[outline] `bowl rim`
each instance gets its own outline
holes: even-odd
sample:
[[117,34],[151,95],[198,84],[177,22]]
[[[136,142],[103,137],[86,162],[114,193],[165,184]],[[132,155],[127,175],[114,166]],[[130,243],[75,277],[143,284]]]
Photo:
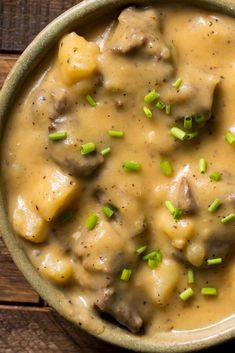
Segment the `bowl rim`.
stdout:
[[[140,5],[157,4],[165,1],[151,0],[85,0],[72,7],[54,20],[41,31],[26,49],[17,61],[7,77],[0,93],[0,126],[1,144],[8,112],[23,85],[35,68],[42,60],[62,35],[76,28],[80,24],[97,14],[113,11],[121,8],[125,6],[136,4]],[[205,335],[202,339],[196,339],[193,332],[189,339],[180,343],[176,344],[173,338],[174,334],[166,334],[162,344],[157,341],[157,336],[151,340],[143,336],[135,336],[109,323],[105,323],[105,329],[99,333],[92,331],[90,327],[85,325],[82,328],[97,337],[109,343],[125,348],[137,351],[148,352],[171,353],[193,351],[213,346],[235,337],[235,316],[212,325],[210,336]],[[26,255],[20,242],[14,234],[7,219],[6,206],[6,202],[4,194],[4,187],[1,187],[0,196],[0,231],[6,245],[15,263],[31,285],[42,298],[62,316],[74,324],[78,326],[78,322],[67,312],[63,308],[53,286],[40,276]],[[195,5],[201,8],[203,7],[221,12],[233,17],[235,17],[235,1],[229,0],[170,0],[171,3],[180,3],[186,5]],[[171,336],[172,342],[168,341]]]

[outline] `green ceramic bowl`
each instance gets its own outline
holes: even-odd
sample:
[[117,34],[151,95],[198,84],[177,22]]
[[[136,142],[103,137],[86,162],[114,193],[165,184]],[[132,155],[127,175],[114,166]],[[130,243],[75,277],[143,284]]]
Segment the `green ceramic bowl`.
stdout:
[[[24,83],[42,59],[46,56],[48,52],[63,34],[75,29],[100,18],[102,21],[102,16],[106,15],[125,6],[132,4],[139,4],[146,5],[152,3],[156,3],[159,1],[139,0],[87,0],[70,9],[55,20],[42,31],[27,48],[18,61],[7,78],[3,87],[0,98],[0,129],[1,137],[4,133],[4,128],[8,115],[9,109],[12,105],[17,94]],[[235,318],[231,317],[210,327],[196,330],[189,332],[185,331],[176,334],[171,332],[161,333],[156,334],[154,338],[135,336],[120,328],[110,323],[105,322],[96,317],[92,326],[88,323],[81,320],[83,328],[92,334],[104,340],[136,351],[149,352],[186,352],[208,347],[225,341],[231,338],[235,337]],[[64,317],[75,324],[77,324],[72,314],[64,310],[64,308],[61,304],[61,293],[54,287],[40,276],[28,259],[22,248],[21,242],[13,233],[6,214],[6,205],[4,195],[4,189],[2,186],[0,194],[0,227],[2,235],[15,263],[39,295]],[[235,0],[172,0],[173,3],[193,4],[208,9],[212,9],[229,15],[235,17]]]

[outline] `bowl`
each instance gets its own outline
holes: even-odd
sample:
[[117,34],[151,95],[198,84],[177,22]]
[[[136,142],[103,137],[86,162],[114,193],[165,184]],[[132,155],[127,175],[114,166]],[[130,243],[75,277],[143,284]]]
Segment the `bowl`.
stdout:
[[[10,108],[22,86],[49,51],[64,34],[79,27],[98,19],[102,20],[102,16],[106,16],[110,13],[132,4],[145,5],[156,3],[160,1],[138,0],[86,0],[70,9],[49,24],[33,41],[23,53],[8,76],[2,89],[0,99],[0,133],[2,137]],[[102,321],[98,316],[94,321],[92,325],[85,321],[79,320],[81,327],[93,335],[106,341],[132,350],[146,352],[187,352],[209,347],[235,337],[235,317],[230,317],[209,327],[190,331],[181,331],[180,333],[168,332],[156,334],[154,338],[142,336],[136,336],[113,324]],[[27,257],[18,238],[14,235],[10,225],[7,219],[6,208],[6,203],[4,195],[4,187],[0,188],[0,229],[4,240],[9,250],[14,261],[28,281],[44,300],[65,318],[76,325],[78,325],[78,321],[74,318],[72,313],[65,311],[61,302],[61,293],[54,287],[40,276]],[[197,6],[218,11],[229,15],[235,17],[235,0],[174,0],[173,3],[178,3]]]

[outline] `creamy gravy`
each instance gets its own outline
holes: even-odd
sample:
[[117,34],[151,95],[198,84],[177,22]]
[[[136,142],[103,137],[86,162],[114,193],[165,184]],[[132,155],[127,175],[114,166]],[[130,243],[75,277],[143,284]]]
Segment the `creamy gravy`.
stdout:
[[[235,313],[235,265],[233,256],[235,222],[232,215],[230,222],[223,224],[221,220],[234,212],[235,158],[234,145],[227,142],[224,136],[228,131],[235,132],[234,117],[235,85],[234,77],[235,39],[235,21],[229,17],[196,9],[173,6],[124,10],[118,21],[110,23],[106,29],[98,28],[84,36],[90,43],[72,33],[62,39],[53,57],[41,67],[14,107],[5,133],[2,168],[5,182],[9,219],[16,233],[21,236],[24,248],[32,262],[43,276],[60,288],[64,296],[64,304],[74,316],[83,310],[97,316],[102,311],[109,313],[133,332],[144,330],[146,334],[153,335],[158,331],[195,329],[215,323]],[[81,145],[94,141],[96,152],[83,156],[80,151]],[[162,259],[153,262],[143,261],[143,256],[157,250],[161,251]],[[188,134],[184,142],[171,135],[172,127],[177,127]],[[169,161],[174,170],[166,177],[160,165],[163,159]],[[161,96],[151,103],[144,102],[144,98],[154,88]],[[178,295],[190,286],[194,294],[184,302]],[[54,142],[48,136],[59,131],[67,132],[63,139]],[[122,165],[126,161],[136,161],[136,171],[125,170]],[[201,288],[216,288],[217,296],[201,295]],[[212,213],[207,209],[217,197],[223,204]],[[171,110],[169,114],[155,106],[158,101],[169,104]],[[95,213],[97,217],[93,230],[88,230],[87,219]],[[166,200],[183,214],[178,217],[165,206]],[[187,131],[184,125],[184,117],[192,117],[193,127]],[[187,277],[188,269],[192,269],[195,275],[195,282],[189,285]],[[204,174],[199,171],[199,159],[205,159],[207,163]],[[103,213],[102,208],[107,205],[115,213],[109,218]],[[112,137],[107,133],[111,130],[124,132],[123,137]],[[123,269],[129,270],[130,279],[126,281],[120,279]],[[222,264],[208,265],[207,259],[222,259]],[[211,180],[210,175],[217,170],[220,174],[220,181]],[[96,106],[91,106],[85,98],[88,94],[95,100]],[[149,119],[142,110],[145,105],[153,114]],[[103,157],[100,153],[106,147],[111,147],[111,152]],[[172,85],[178,77],[183,80],[177,89]],[[147,245],[146,251],[137,256],[136,250]],[[202,117],[202,121],[195,124],[195,117]],[[189,135],[198,130],[198,136]]]

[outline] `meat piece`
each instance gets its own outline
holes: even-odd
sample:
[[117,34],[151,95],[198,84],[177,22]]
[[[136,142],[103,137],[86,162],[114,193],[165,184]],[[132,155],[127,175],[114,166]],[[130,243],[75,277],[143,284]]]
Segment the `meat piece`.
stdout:
[[177,195],[177,207],[181,208],[184,212],[190,214],[195,213],[197,206],[188,180],[186,177],[182,177],[179,182],[178,186]]
[[98,297],[95,303],[95,307],[101,311],[110,315],[117,321],[124,326],[133,333],[139,333],[143,326],[143,320],[136,309],[126,300],[117,295],[113,288],[105,288],[98,293]]
[[64,88],[56,88],[58,89],[54,89],[51,93],[54,103],[55,112],[60,115],[65,113],[68,108],[70,107],[71,103],[70,104],[68,93],[66,89]]
[[120,15],[118,19],[118,24],[114,32],[109,44],[109,48],[113,51],[117,53],[123,54],[127,54],[136,51],[141,51],[148,55],[158,56],[158,58],[169,59],[171,55],[169,50],[164,43],[162,36],[160,32],[160,24],[159,17],[154,9],[149,9],[141,10],[131,7],[124,10]]
[[178,90],[172,87],[166,86],[162,92],[162,97],[164,101],[172,105],[172,117],[176,120],[181,119],[188,116],[199,116],[203,115],[206,120],[210,119],[212,113],[212,109],[215,91],[218,84],[219,80],[216,76],[210,75],[203,71],[197,70],[192,67],[185,66],[185,76],[183,71],[181,74],[181,77],[186,77],[182,84]]
[[51,159],[55,162],[63,169],[64,169],[72,175],[85,178],[87,177],[91,177],[94,172],[103,164],[104,160],[103,156],[98,153],[94,153],[89,155],[83,156],[79,151],[77,145],[70,144],[63,141],[57,142],[50,142],[48,148],[48,152]]
[[82,264],[85,269],[89,271],[101,271],[105,273],[114,274],[118,273],[123,267],[131,267],[135,262],[135,245],[126,241],[122,234],[118,234],[114,229],[112,224],[106,221],[100,221],[93,231],[84,232],[80,239],[75,251],[76,255],[82,260]]

